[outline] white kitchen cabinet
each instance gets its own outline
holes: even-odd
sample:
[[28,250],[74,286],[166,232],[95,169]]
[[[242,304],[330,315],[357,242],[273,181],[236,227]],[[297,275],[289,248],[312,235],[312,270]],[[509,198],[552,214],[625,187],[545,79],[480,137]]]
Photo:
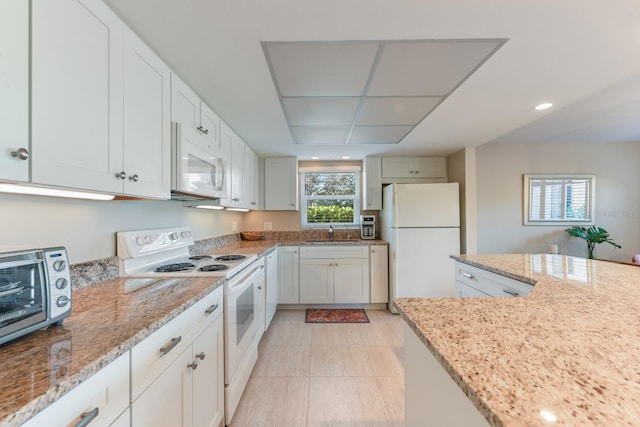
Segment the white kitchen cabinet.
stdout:
[[298,162],[296,157],[272,157],[265,159],[265,197],[264,195],[265,210],[298,210]]
[[482,297],[486,296],[497,297],[504,297],[527,296],[533,288],[533,285],[504,276],[460,262],[455,262],[456,295],[460,297]]
[[244,207],[254,210],[258,208],[258,199],[259,195],[258,182],[258,157],[246,144],[244,147],[244,162],[243,167],[244,171],[243,176],[243,203]]
[[370,299],[371,303],[389,303],[388,274],[388,245],[372,245],[370,248],[370,280],[371,284]]
[[118,193],[123,192],[123,183],[119,174],[123,169],[123,22],[99,0],[66,0],[60,1],[34,0],[32,4],[32,182],[41,184]]
[[224,417],[223,318],[223,289],[221,286],[131,349],[131,359],[132,425],[139,426],[165,425],[190,427],[201,426],[217,426]]
[[402,158],[384,157],[382,160],[382,178],[447,178],[446,157],[410,157]]
[[256,279],[257,286],[254,287],[254,298],[256,302],[256,308],[255,317],[257,326],[256,337],[256,341],[259,343],[266,329],[266,291],[265,282],[266,278],[265,271],[265,260],[262,258],[258,260],[260,268],[259,273]]
[[279,246],[277,250],[278,276],[278,304],[300,304],[299,293],[299,282],[300,278],[299,271],[299,246]]
[[316,246],[314,247],[301,247],[300,252],[300,303],[369,303],[370,297],[369,262],[369,249],[365,246]]
[[160,58],[129,29],[124,28],[124,98],[123,127],[124,165],[123,169],[127,174],[124,184],[123,193],[127,195],[166,199],[170,198],[171,172],[170,101],[170,70]]
[[213,154],[219,154],[220,148],[220,119],[210,107],[206,105],[192,89],[173,72],[171,75],[171,121],[181,124],[183,135],[187,135],[192,141],[196,145]]
[[29,2],[24,0],[1,0],[0,5],[0,116],[2,118],[2,126],[0,126],[0,179],[25,182],[29,180],[29,76]]
[[265,260],[266,278],[265,284],[266,288],[266,302],[265,325],[265,329],[267,330],[276,312],[279,297],[278,280],[278,253],[277,249],[273,249],[265,255],[266,261]]
[[113,361],[25,423],[22,427],[38,427],[45,426],[58,427],[75,425],[88,418],[93,418],[87,425],[96,426],[129,426],[129,418],[123,413],[127,411],[130,399],[129,390],[129,351]]
[[364,181],[363,190],[363,210],[382,210],[382,159],[379,157],[365,157],[363,164],[363,177]]
[[226,159],[227,171],[224,176],[227,177],[227,190],[228,198],[219,200],[221,205],[227,207],[244,207],[244,159],[245,143],[223,122],[221,122],[220,133],[221,144],[224,155],[228,156]]

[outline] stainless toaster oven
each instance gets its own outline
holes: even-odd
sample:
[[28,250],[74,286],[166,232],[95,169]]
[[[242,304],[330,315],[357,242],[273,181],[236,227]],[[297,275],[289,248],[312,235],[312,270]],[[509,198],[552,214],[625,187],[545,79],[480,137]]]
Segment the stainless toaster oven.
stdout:
[[4,343],[51,324],[61,324],[64,318],[71,314],[71,283],[69,265],[65,247],[53,247],[51,248],[26,250],[0,253],[0,344]]

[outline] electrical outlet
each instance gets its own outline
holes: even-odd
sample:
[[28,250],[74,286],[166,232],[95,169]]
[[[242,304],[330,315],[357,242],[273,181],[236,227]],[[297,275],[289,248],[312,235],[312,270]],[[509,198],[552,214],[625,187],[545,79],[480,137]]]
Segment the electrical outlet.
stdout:
[[264,230],[272,230],[272,222],[264,222]]
[[238,227],[237,222],[233,221],[235,222],[232,222],[231,226],[232,230],[232,232],[236,232],[238,231]]

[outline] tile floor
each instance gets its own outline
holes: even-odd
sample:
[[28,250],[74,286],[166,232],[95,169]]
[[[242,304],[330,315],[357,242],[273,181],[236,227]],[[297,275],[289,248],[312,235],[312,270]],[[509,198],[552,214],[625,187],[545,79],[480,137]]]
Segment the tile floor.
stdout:
[[349,427],[383,427],[404,425],[403,320],[385,310],[366,310],[370,324],[304,324],[305,310],[278,310],[269,329],[260,343],[258,360],[233,420],[231,427],[264,427],[268,426],[289,427]]

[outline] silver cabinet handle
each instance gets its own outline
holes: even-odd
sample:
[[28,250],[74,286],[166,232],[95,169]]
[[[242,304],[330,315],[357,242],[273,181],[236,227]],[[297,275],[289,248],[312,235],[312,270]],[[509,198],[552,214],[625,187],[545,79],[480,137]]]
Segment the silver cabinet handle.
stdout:
[[464,272],[462,272],[462,275],[467,278],[472,279],[474,279],[474,276],[471,274]]
[[203,133],[204,132],[204,128],[202,126],[198,126],[197,129],[200,133]]
[[257,203],[255,202],[251,202],[251,205],[257,205]]
[[187,367],[192,368],[190,369],[196,370],[198,366],[198,363],[195,359],[194,361],[188,364]]
[[29,156],[29,153],[27,149],[23,148],[20,148],[10,153],[12,157],[15,157],[21,160],[27,160]]
[[209,307],[209,308],[205,310],[205,315],[209,315],[215,311],[219,306],[218,304],[215,304]]
[[257,287],[259,288],[257,289],[262,290],[262,287],[260,286]]
[[204,352],[201,352],[195,356],[197,358],[201,360],[204,360],[206,355],[205,354]]
[[137,182],[139,181],[139,176],[136,174],[133,175],[128,177],[130,181]]
[[84,427],[88,425],[99,415],[99,407],[97,407],[92,410],[88,412],[82,413],[80,417],[80,421],[73,427]]
[[514,297],[516,297],[520,295],[519,293],[510,289],[503,289],[503,292]]
[[115,175],[115,177],[123,180],[126,178],[126,172],[124,171],[120,171],[122,172],[117,172]]
[[164,346],[159,350],[161,356],[163,356],[169,353],[177,344],[181,342],[182,338],[180,335],[179,337],[173,338],[172,338],[170,342]]
[[206,136],[209,132],[209,130],[208,129],[204,129],[203,132]]

